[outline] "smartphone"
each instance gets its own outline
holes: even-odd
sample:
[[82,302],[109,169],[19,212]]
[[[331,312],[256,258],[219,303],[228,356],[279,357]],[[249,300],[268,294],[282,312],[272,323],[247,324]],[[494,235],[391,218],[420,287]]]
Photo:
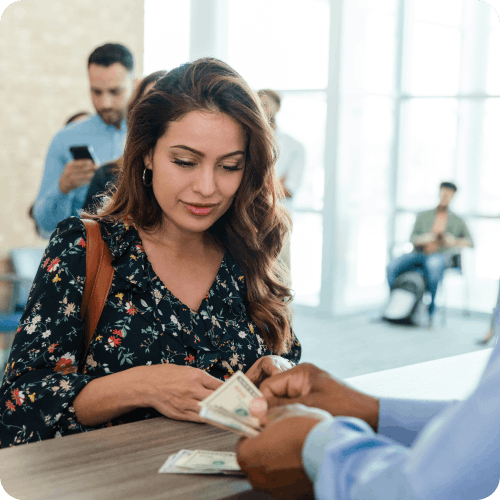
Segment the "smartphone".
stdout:
[[74,160],[87,159],[91,159],[97,166],[98,162],[92,146],[86,145],[76,145],[69,148],[71,154]]

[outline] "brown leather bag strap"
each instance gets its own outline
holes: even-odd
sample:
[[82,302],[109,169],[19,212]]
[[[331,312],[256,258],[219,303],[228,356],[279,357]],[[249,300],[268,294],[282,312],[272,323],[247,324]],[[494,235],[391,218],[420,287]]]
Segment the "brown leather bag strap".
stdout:
[[105,242],[102,240],[100,226],[97,221],[89,219],[82,219],[86,232],[86,277],[81,306],[81,315],[84,326],[84,344],[85,348],[83,357],[80,364],[80,372],[84,368],[88,350],[107,298],[111,285],[114,273],[114,269],[111,264],[112,260],[112,254]]

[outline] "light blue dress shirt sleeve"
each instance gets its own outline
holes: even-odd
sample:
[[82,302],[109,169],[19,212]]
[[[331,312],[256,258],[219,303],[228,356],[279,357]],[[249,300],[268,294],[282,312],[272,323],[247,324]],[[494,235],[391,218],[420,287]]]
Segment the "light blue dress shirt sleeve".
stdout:
[[60,191],[59,184],[59,180],[67,162],[70,161],[69,154],[65,151],[64,144],[59,133],[54,138],[50,146],[46,157],[44,173],[38,195],[34,205],[34,217],[41,231],[42,236],[49,237],[52,232],[60,221],[70,216],[71,212],[72,202],[75,195],[75,190],[65,195]]
[[[498,486],[500,478],[500,371],[499,343],[497,344],[476,390],[464,401],[449,402],[394,400],[381,400],[380,417],[380,431],[377,435],[364,421],[347,417],[336,417],[318,424],[310,433],[303,448],[303,463],[308,475],[314,483],[316,498],[327,500],[477,500],[489,497]],[[402,428],[396,431],[399,422]]]
[[418,435],[429,421],[454,402],[451,401],[419,400],[387,398],[379,398],[380,408],[378,430],[379,434],[390,438],[408,447],[412,445]]
[[46,157],[45,168],[40,188],[34,206],[34,217],[39,227],[42,236],[49,237],[60,221],[72,216],[78,216],[85,200],[89,185],[84,185],[65,194],[60,191],[59,181],[66,164],[72,160],[69,148],[73,145],[91,145],[100,165],[115,160],[122,155],[126,136],[126,122],[122,121],[119,129],[104,123],[98,115],[94,115],[87,120],[64,128],[57,133],[50,146]]

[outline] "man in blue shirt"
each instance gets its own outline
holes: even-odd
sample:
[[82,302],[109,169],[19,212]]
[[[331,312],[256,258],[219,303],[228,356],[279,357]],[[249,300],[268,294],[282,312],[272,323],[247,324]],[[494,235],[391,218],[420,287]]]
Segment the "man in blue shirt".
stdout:
[[[313,365],[303,364],[264,381],[260,388],[266,400],[255,399],[252,410],[266,427],[258,437],[240,441],[238,448],[238,461],[255,489],[270,492],[274,498],[316,498],[324,500],[476,500],[490,497],[500,483],[500,343],[496,344],[476,390],[465,401],[427,401],[374,398],[352,389]],[[267,406],[276,407],[274,420],[267,416]]]
[[[126,124],[125,119],[128,102],[133,90],[133,56],[127,48],[120,44],[109,43],[94,49],[88,60],[88,71],[91,96],[96,113],[87,120],[64,128],[56,134],[48,150],[41,186],[35,202],[33,214],[43,236],[49,237],[60,221],[72,215],[77,215],[84,203],[89,183],[99,165],[114,160],[122,155],[126,136]],[[77,145],[87,145],[92,147],[96,157],[97,165],[90,160],[73,160],[69,148]]]

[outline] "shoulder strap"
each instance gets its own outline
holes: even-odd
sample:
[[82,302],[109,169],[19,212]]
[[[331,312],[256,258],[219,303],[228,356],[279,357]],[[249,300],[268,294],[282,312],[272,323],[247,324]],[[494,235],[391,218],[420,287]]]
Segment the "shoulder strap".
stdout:
[[84,344],[85,348],[84,355],[80,364],[80,370],[84,368],[88,349],[106,301],[111,285],[114,273],[114,269],[111,264],[112,260],[112,255],[106,243],[102,240],[99,222],[89,219],[82,219],[86,232],[86,278],[81,307],[81,315],[84,326]]

